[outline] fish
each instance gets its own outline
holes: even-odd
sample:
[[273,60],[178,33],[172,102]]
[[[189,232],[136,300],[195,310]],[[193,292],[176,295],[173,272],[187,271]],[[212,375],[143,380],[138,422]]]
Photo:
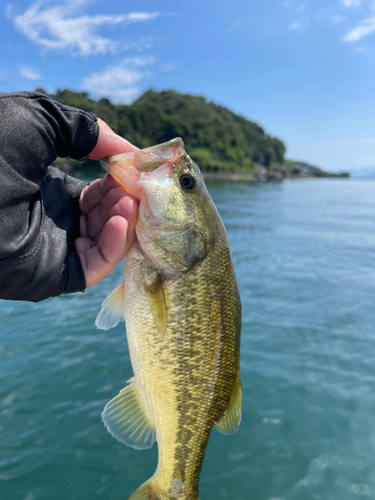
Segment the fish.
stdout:
[[185,151],[182,139],[177,138],[163,144],[105,159],[104,165],[108,172],[131,195],[140,200],[135,229],[136,238],[125,259],[124,280],[105,300],[96,321],[97,328],[110,329],[124,319],[131,363],[134,375],[123,389],[104,408],[102,419],[108,431],[121,442],[136,449],[149,449],[157,440],[158,450],[158,464],[155,473],[130,496],[128,500],[199,500],[199,478],[212,427],[224,434],[233,434],[239,429],[242,413],[242,391],[240,373],[241,302],[225,227],[205,185],[200,169]]

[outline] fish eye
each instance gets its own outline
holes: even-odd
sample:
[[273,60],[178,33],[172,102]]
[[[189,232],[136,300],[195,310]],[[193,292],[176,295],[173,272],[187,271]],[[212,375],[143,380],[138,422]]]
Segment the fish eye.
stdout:
[[180,185],[183,190],[192,190],[196,185],[196,179],[191,174],[183,173],[180,177],[179,179]]

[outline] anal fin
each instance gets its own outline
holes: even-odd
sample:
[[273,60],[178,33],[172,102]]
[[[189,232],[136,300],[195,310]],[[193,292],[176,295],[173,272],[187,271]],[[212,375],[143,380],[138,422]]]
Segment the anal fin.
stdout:
[[100,329],[107,330],[116,326],[119,322],[124,320],[123,313],[125,298],[125,290],[124,281],[122,281],[110,294],[104,301],[101,309],[96,319],[95,324],[99,330]]
[[107,403],[102,414],[102,420],[108,431],[111,435],[121,442],[138,450],[151,448],[156,438],[155,429],[153,424],[147,415],[142,405],[134,381],[133,377],[128,384],[117,396]]
[[234,382],[231,393],[227,409],[224,415],[220,420],[215,426],[216,430],[223,434],[229,435],[235,433],[238,429],[240,425],[242,416],[242,389],[240,375],[238,374]]

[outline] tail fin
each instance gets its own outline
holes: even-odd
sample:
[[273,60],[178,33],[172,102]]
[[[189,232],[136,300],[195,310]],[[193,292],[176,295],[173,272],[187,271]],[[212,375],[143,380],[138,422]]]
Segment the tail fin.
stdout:
[[[151,478],[143,484],[130,496],[128,500],[180,500],[186,498],[184,492],[183,487],[183,483],[179,481],[183,488],[180,488],[176,483],[176,486],[172,486],[168,488],[169,492],[160,490],[154,483],[153,478]],[[188,500],[199,500],[198,493],[190,495]]]

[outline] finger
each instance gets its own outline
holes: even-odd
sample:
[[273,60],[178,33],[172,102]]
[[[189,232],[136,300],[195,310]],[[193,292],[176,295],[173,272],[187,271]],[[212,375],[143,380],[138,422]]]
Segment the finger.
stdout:
[[[92,209],[87,218],[87,235],[81,232],[81,236],[87,236],[92,239],[96,239],[102,230],[105,224],[109,219],[112,216],[110,212],[114,205],[117,204],[120,199],[128,196],[121,187],[116,187],[108,192],[101,201],[101,204]],[[128,212],[125,210],[112,215],[121,215],[127,219]]]
[[108,221],[103,230],[99,244],[91,248],[83,253],[79,253],[84,271],[85,275],[86,285],[88,287],[95,285],[113,270],[116,265],[124,258],[126,249],[128,224],[127,220],[120,216],[114,216]]
[[106,222],[108,221],[109,217],[103,219],[101,205],[97,205],[93,210],[91,210],[87,217],[87,235],[89,238],[94,240],[102,230]]
[[113,155],[130,152],[138,149],[125,139],[119,136],[102,120],[98,118],[99,132],[97,143],[95,147],[89,155],[89,159],[98,160]]
[[[96,240],[103,229],[105,223],[114,215],[120,215],[126,219],[130,218],[133,222],[137,214],[138,204],[135,199],[125,193],[123,189],[119,187],[111,189],[104,197],[100,205],[94,208],[87,217],[87,232],[86,236],[95,240]],[[82,232],[80,236],[85,236]],[[131,229],[133,232],[133,223]]]
[[82,213],[88,214],[90,210],[99,204],[105,195],[112,189],[120,187],[120,185],[107,173],[102,179],[98,179],[87,185],[83,188],[80,198],[80,208]]
[[126,254],[128,252],[135,239],[135,227],[138,209],[138,203],[135,199],[130,196],[124,196],[118,200],[118,201],[112,208],[110,211],[110,217],[116,216],[120,216],[125,218],[128,222],[127,237],[125,252]]
[[101,215],[103,219],[107,221],[110,217],[110,213],[113,207],[123,198],[129,197],[122,187],[117,187],[112,189],[104,196],[100,206],[101,208]]
[[100,191],[104,197],[107,193],[107,192],[114,188],[119,187],[119,185],[115,179],[108,173],[106,173],[101,181],[100,187]]
[[80,235],[85,238],[88,236],[87,218],[85,215],[81,215],[80,218]]
[[84,253],[91,249],[95,245],[93,241],[88,238],[80,237],[75,240],[75,246],[78,254],[79,253]]
[[80,209],[82,213],[86,215],[96,206],[102,201],[103,195],[101,192],[101,179],[98,179],[85,186],[82,191],[80,197]]

